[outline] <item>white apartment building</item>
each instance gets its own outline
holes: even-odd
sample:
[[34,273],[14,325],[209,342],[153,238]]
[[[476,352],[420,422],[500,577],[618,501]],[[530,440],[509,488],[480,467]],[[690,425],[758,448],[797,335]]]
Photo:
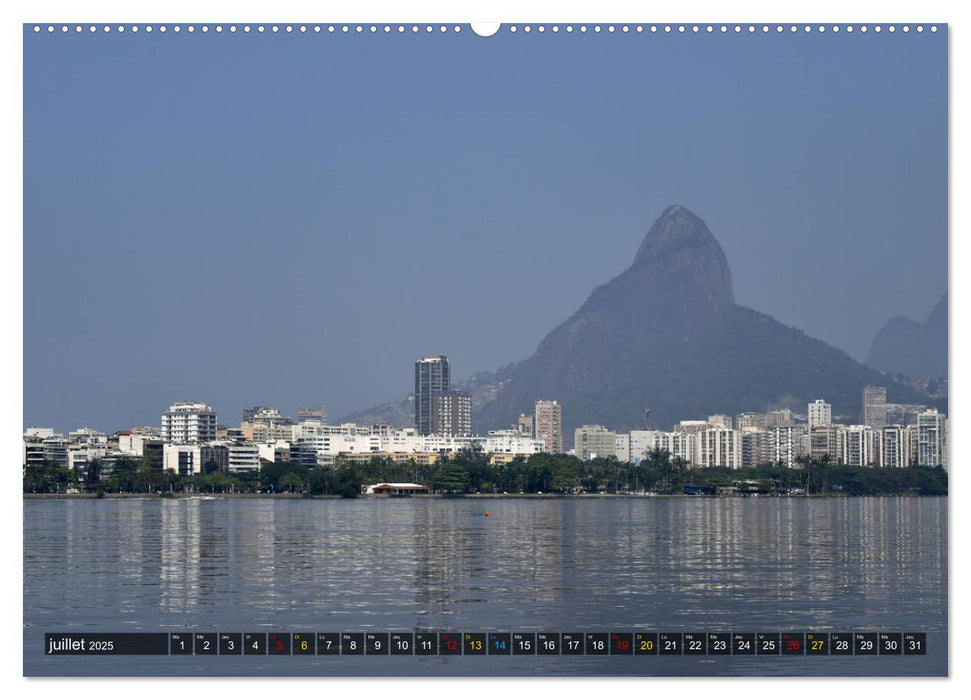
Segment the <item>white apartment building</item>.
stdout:
[[42,440],[51,437],[53,437],[58,434],[51,428],[30,427],[24,432],[23,439],[35,439]]
[[281,461],[277,458],[282,454],[288,454],[290,450],[290,442],[281,440],[257,443],[258,453],[259,459],[269,462],[274,462]]
[[877,464],[877,442],[876,438],[877,432],[871,427],[867,425],[851,425],[849,426],[840,426],[843,437],[840,441],[840,450],[839,461],[844,464],[852,466],[865,466]]
[[161,416],[161,433],[163,441],[167,444],[181,445],[207,443],[217,439],[217,414],[212,408],[204,403],[187,401],[174,404]]
[[657,446],[669,452],[672,459],[677,458],[683,459],[690,464],[696,463],[696,458],[697,442],[694,435],[689,433],[675,432],[663,434],[663,438]]
[[138,456],[143,456],[145,444],[151,442],[156,442],[162,439],[160,435],[156,434],[135,433],[131,431],[123,431],[118,434],[118,451],[127,454]]
[[38,467],[44,462],[44,448],[41,440],[37,439],[24,439],[22,447],[22,464],[24,468],[31,467]]
[[67,455],[69,469],[78,469],[83,472],[92,461],[103,458],[107,452],[106,446],[69,445]]
[[355,454],[382,451],[382,438],[378,435],[373,436],[352,434],[313,434],[300,436],[296,442],[302,452],[308,450],[321,455],[337,455],[343,453],[351,453]]
[[260,470],[260,458],[259,449],[255,444],[246,442],[230,442],[225,444],[228,451],[228,470],[230,473],[247,472],[255,472]]
[[207,460],[212,459],[211,453],[214,450],[226,449],[227,457],[226,465],[230,473],[258,471],[260,467],[260,454],[258,446],[252,443],[227,441],[215,441],[205,444],[183,445],[166,444],[163,449],[163,470],[185,476],[189,476],[203,473]]
[[613,456],[615,447],[615,434],[604,426],[596,425],[583,425],[575,430],[575,440],[574,447],[576,456],[583,461],[598,457],[608,457]]
[[911,465],[911,459],[909,427],[898,426],[888,426],[879,431],[878,453],[879,452],[878,462],[881,467],[903,468]]
[[621,462],[631,462],[630,435],[627,433],[617,433],[615,436],[614,456]]
[[818,399],[812,403],[808,404],[808,424],[810,428],[821,425],[830,425],[832,422],[832,407],[822,399]]
[[771,429],[772,459],[774,463],[781,463],[788,468],[792,468],[798,464],[797,460],[807,452],[803,444],[803,439],[806,433],[805,426],[787,425],[780,425]]
[[80,428],[69,433],[68,440],[72,445],[81,445],[99,448],[107,448],[107,437],[105,433],[89,428]]
[[302,434],[295,443],[301,455],[301,461],[306,463],[304,455],[308,453],[316,454],[318,464],[333,464],[333,458],[341,454],[354,455],[372,453],[388,453],[407,454],[428,453],[453,454],[463,451],[476,451],[482,454],[531,455],[545,451],[544,440],[521,435],[517,430],[492,431],[486,436],[418,435],[414,428],[396,430],[385,426],[375,426],[373,432],[368,433],[366,428],[347,423],[341,430],[333,432],[325,429],[335,426],[325,426],[316,434]]
[[773,462],[773,433],[755,427],[749,426],[739,429],[741,439],[742,451],[741,463],[743,467],[752,467]]
[[354,436],[389,435],[404,432],[417,433],[414,428],[399,429],[394,426],[383,424],[371,426],[360,425],[353,423],[345,423],[338,425],[329,425],[314,419],[303,421],[292,426],[291,440],[295,441],[302,437],[311,436],[339,436],[343,435]]
[[176,473],[181,476],[189,476],[200,474],[203,468],[199,445],[189,445],[165,444],[163,448],[163,471]]
[[666,434],[664,431],[644,430],[638,430],[629,432],[629,449],[630,461],[636,464],[642,460],[646,459],[646,455],[661,443],[662,436]]
[[631,431],[631,451],[632,461],[644,459],[647,452],[657,449],[668,452],[671,458],[680,458],[691,464],[695,463],[697,448],[697,433],[654,431]]
[[840,426],[828,423],[814,425],[809,427],[804,443],[808,442],[807,452],[812,459],[823,459],[827,455],[832,463],[838,462],[842,453],[842,441],[845,436]]
[[918,466],[935,466],[939,465],[947,467],[946,417],[933,408],[917,414],[916,430],[917,434],[917,445],[916,462]]
[[69,467],[68,442],[64,436],[49,428],[30,428],[23,434],[23,466],[38,466],[45,460],[55,462],[63,467]]
[[83,472],[91,461],[102,458],[108,451],[108,439],[105,433],[89,428],[81,428],[69,433],[67,451],[68,465],[71,470],[77,469]]
[[44,459],[50,461],[56,462],[60,465],[65,467],[69,466],[68,455],[68,445],[67,440],[61,435],[56,433],[50,437],[45,438],[42,442],[44,450]]
[[257,421],[247,422],[245,421],[241,424],[240,431],[243,437],[248,440],[254,442],[265,442],[281,440],[288,441],[293,439],[293,426],[292,422],[275,422],[267,421],[263,422]]
[[548,452],[544,439],[537,437],[522,436],[515,430],[498,430],[489,432],[482,445],[483,453],[488,454],[530,455]]
[[707,423],[711,426],[726,429],[732,429],[732,420],[731,416],[720,414],[708,416]]
[[742,467],[742,446],[741,433],[729,428],[711,427],[696,434],[697,445],[694,465],[704,467],[725,467],[736,469]]
[[[671,459],[681,458],[693,466],[719,466],[738,468],[742,466],[743,431],[718,427],[703,421],[691,421],[689,426],[678,425],[688,430],[670,432],[650,430],[640,430],[632,431],[628,434],[615,434],[614,439],[614,454],[618,460],[638,464],[645,460],[648,453],[656,449],[668,452]],[[707,426],[702,429],[695,429],[696,424]]]

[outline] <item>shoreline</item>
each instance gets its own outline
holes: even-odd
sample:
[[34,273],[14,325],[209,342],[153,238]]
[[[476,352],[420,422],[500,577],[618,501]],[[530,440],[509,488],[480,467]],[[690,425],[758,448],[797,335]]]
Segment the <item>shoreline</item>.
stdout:
[[[323,495],[307,496],[303,494],[287,493],[181,494],[126,493],[116,494],[104,494],[100,499],[211,500],[259,499],[308,500],[465,500],[580,499],[596,499],[625,498],[648,499],[662,498],[671,499],[762,499],[879,498],[889,497],[946,498],[949,494],[925,495],[909,492],[897,493],[891,492],[871,495],[826,494],[773,495],[769,494],[696,495],[631,493],[609,494],[470,494],[459,495],[426,494],[403,496],[373,495],[361,495],[354,499],[344,499],[338,495]],[[22,494],[24,500],[71,499],[100,500],[98,494],[26,494]]]

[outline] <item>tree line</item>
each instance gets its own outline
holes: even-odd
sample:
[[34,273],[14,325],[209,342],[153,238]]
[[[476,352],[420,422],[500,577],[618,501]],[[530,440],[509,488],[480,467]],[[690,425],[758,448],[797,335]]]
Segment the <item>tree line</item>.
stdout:
[[691,467],[686,461],[657,448],[646,453],[639,466],[606,457],[583,461],[571,455],[538,454],[516,459],[506,464],[490,464],[485,456],[468,450],[433,466],[376,457],[363,464],[338,459],[334,466],[306,467],[297,462],[266,463],[258,472],[223,473],[214,462],[206,463],[201,474],[185,476],[159,470],[157,466],[134,458],[117,459],[110,476],[96,459],[84,469],[70,470],[50,461],[24,468],[23,493],[144,493],[167,494],[202,493],[300,493],[309,497],[331,495],[354,499],[366,485],[387,482],[408,482],[429,486],[436,494],[455,495],[480,493],[497,494],[605,494],[644,493],[671,495],[686,493],[755,493],[858,496],[889,494],[947,495],[947,472],[941,467],[910,467],[904,468],[858,467],[832,463],[827,456],[820,459],[800,458],[798,469],[775,463],[740,469]]

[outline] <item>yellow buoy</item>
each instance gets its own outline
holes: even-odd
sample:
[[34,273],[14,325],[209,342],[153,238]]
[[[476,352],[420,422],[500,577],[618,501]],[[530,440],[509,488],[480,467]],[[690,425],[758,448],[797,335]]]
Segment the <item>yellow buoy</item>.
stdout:
[[487,511],[486,510],[485,515],[486,517],[490,517],[491,516],[491,512]]

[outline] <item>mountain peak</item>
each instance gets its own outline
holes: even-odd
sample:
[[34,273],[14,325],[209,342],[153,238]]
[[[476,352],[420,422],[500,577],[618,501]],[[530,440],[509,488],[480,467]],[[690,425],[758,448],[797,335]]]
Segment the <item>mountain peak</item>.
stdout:
[[634,265],[648,261],[673,249],[680,249],[701,247],[716,250],[719,256],[724,257],[718,242],[711,233],[703,220],[687,208],[681,205],[675,204],[667,208],[653,224],[644,239],[635,257]]
[[674,282],[678,287],[687,282],[689,290],[683,300],[691,304],[699,289],[703,296],[724,307],[734,305],[734,297],[731,273],[723,250],[702,219],[682,205],[676,204],[666,208],[649,230],[635,256],[632,268],[644,271],[647,275],[664,279],[667,286]]
[[947,376],[948,372],[948,299],[946,291],[923,324],[904,316],[894,316],[876,333],[866,360],[866,365],[885,372],[900,373],[913,377],[932,377]]

